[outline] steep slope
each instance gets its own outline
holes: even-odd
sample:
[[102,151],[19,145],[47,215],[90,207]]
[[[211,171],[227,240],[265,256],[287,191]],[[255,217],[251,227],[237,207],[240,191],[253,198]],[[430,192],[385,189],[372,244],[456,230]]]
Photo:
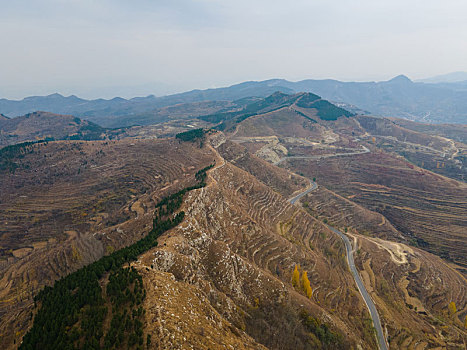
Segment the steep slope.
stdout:
[[[459,244],[465,237],[467,206],[464,199],[466,191],[465,183],[450,179],[419,168],[403,159],[401,155],[415,163],[462,181],[465,170],[462,148],[449,139],[406,129],[387,119],[364,116],[342,117],[334,121],[324,121],[313,115],[313,111],[299,107],[299,99],[296,104],[270,112],[249,117],[236,125],[235,131],[228,135],[229,139],[244,146],[256,155],[273,163],[288,167],[294,172],[312,178],[322,179],[321,184],[345,198],[368,209],[382,213],[391,224],[409,241],[427,250],[465,266],[465,245]],[[400,234],[390,234],[394,239],[401,239]],[[306,118],[315,118],[316,124]],[[441,240],[441,236],[449,238]]]
[[[357,264],[366,286],[367,290],[371,291],[371,296],[380,308],[380,314],[386,325],[392,349],[430,348],[443,347],[449,349],[464,349],[467,338],[467,334],[464,323],[467,312],[467,280],[438,257],[417,248],[360,235],[351,235],[356,240],[357,254]],[[452,302],[456,305],[457,311],[453,313],[449,306]]]
[[[135,241],[151,232],[155,207],[160,198],[192,184],[201,168],[209,169],[206,187],[194,189],[179,198],[184,221],[160,236],[158,247],[151,248],[130,264],[141,275],[145,298],[141,299],[141,339],[147,339],[147,347],[175,349],[195,348],[206,349],[236,348],[243,349],[329,349],[376,349],[376,341],[367,309],[347,265],[343,242],[324,222],[330,223],[347,232],[354,244],[357,267],[376,304],[392,348],[443,346],[449,348],[462,347],[467,337],[461,322],[467,313],[466,279],[443,261],[422,250],[374,237],[403,239],[403,235],[384,216],[320,186],[303,199],[304,209],[289,203],[286,199],[305,190],[307,179],[270,164],[249,153],[248,148],[232,143],[221,133],[214,133],[204,142],[169,140],[131,140],[108,142],[55,142],[29,145],[32,150],[19,159],[15,177],[8,172],[1,176],[8,181],[10,190],[1,200],[5,224],[13,220],[30,223],[31,242],[22,241],[27,245],[5,261],[0,291],[2,348],[14,348],[13,340],[19,341],[30,324],[31,296],[42,285]],[[61,222],[61,209],[78,213],[70,221]],[[108,291],[109,276],[105,274],[99,281],[103,291]],[[41,183],[44,173],[55,169],[50,183]],[[110,328],[110,320],[119,310],[110,309],[104,329]],[[54,236],[43,245],[41,238],[50,230]],[[346,135],[339,137],[327,145],[347,142]],[[327,131],[326,125],[335,125],[340,121],[315,123]],[[354,122],[341,118],[343,131]],[[451,300],[458,307],[455,312],[446,311]],[[10,225],[8,231],[21,230],[18,225]],[[54,193],[53,202],[46,201],[49,193]],[[167,220],[175,218],[175,213],[170,211]],[[33,203],[42,205],[34,211]],[[119,196],[107,198],[112,192]]]
[[467,124],[454,125],[452,124],[442,124],[436,125],[424,123],[418,123],[403,119],[390,118],[394,123],[403,127],[407,129],[420,132],[425,133],[429,135],[436,135],[448,138],[461,143],[467,144]]
[[[145,275],[158,274],[160,270],[172,273],[180,289],[187,283],[193,285],[227,321],[248,334],[256,341],[272,349],[301,349],[322,343],[325,348],[347,348],[352,344],[359,344],[364,348],[373,348],[375,340],[366,327],[367,311],[353,285],[353,281],[341,256],[343,247],[339,239],[322,224],[290,204],[282,197],[257,181],[254,177],[229,163],[223,164],[211,172],[212,179],[207,188],[189,194],[183,209],[187,218],[180,226],[161,238],[159,246],[141,257],[140,270],[150,269]],[[173,329],[177,323],[159,299],[147,300],[147,309],[153,310],[148,319],[158,318],[164,329],[153,326],[153,337],[165,339],[160,346],[170,348],[184,348],[191,337],[201,336],[198,329],[191,330],[188,336],[178,331],[173,339],[163,336],[168,329]],[[333,340],[310,335],[300,316],[302,310],[328,324],[333,331],[342,334]],[[307,272],[314,292],[309,300],[291,285],[291,277],[294,266],[299,264]],[[164,287],[156,286],[157,290]]]
[[[169,288],[160,283],[154,287],[156,295],[165,295],[162,301],[157,298],[148,299],[145,306],[151,311],[147,317],[147,326],[163,347],[179,349],[201,342],[204,334],[212,334],[212,328],[207,325],[198,326],[178,319],[176,315],[182,309],[198,318],[199,298],[205,298],[206,305],[215,309],[223,318],[219,325],[227,322],[243,336],[243,331],[256,341],[272,349],[297,349],[319,346],[301,321],[299,314],[304,310],[318,319],[326,320],[334,330],[349,337],[344,347],[357,346],[375,348],[370,321],[346,265],[342,243],[321,221],[292,206],[249,174],[226,162],[211,172],[212,178],[208,187],[189,195],[184,206],[187,218],[181,225],[161,238],[159,247],[147,253],[135,264],[149,281],[162,276],[160,271],[168,272]],[[355,238],[358,267],[367,287],[376,302],[392,349],[405,348],[412,344],[423,344],[422,348],[442,346],[461,348],[466,336],[461,322],[465,316],[467,284],[465,278],[439,259],[419,249],[359,235],[353,227],[348,233]],[[308,300],[297,294],[291,283],[291,271],[297,263],[308,273],[314,295]],[[358,207],[363,214],[355,220],[375,217],[373,223],[369,222],[367,229],[379,228],[393,234],[398,233],[390,224],[378,222],[383,216]],[[218,146],[231,157],[236,151],[242,159],[244,149],[231,146],[226,142]],[[452,300],[459,307],[455,316],[448,312],[448,305]],[[183,308],[176,305],[166,297],[174,292]],[[353,218],[355,208],[346,213]],[[307,199],[314,197],[315,193],[311,192]],[[338,343],[329,348],[339,348]],[[196,300],[188,296],[195,294]],[[223,330],[221,334],[231,334]]]
[[17,165],[15,173],[5,170],[0,170],[0,182],[2,186],[0,197],[0,329],[1,349],[20,340],[30,322],[33,295],[45,285],[49,285],[55,280],[123,246],[133,242],[151,227],[155,203],[169,191],[173,191],[191,182],[196,171],[212,162],[213,156],[195,144],[178,142],[174,140],[124,140],[120,141],[62,141],[30,145],[20,157],[12,159]]
[[[306,196],[301,202],[310,214],[327,221],[331,225],[346,233],[354,244],[356,263],[366,287],[379,309],[380,316],[388,330],[390,347],[397,349],[406,349],[421,343],[425,346],[434,347],[461,348],[466,336],[463,323],[467,313],[467,281],[464,276],[440,258],[415,247],[393,242],[404,238],[383,215],[365,208],[319,185],[319,188]],[[454,315],[449,309],[450,302],[454,302],[459,309]],[[439,332],[440,327],[449,331]],[[448,327],[448,323],[453,327]]]
[[[288,108],[251,117],[239,123],[234,131],[227,137],[261,157],[311,179],[316,178],[320,187],[302,200],[307,211],[315,217],[336,226],[359,241],[365,240],[370,242],[358,251],[358,263],[367,287],[371,292],[392,340],[391,348],[405,348],[421,342],[426,346],[461,347],[466,338],[464,333],[466,279],[455,270],[465,271],[465,221],[467,205],[464,199],[466,191],[465,184],[433,173],[410,164],[391,149],[384,148],[379,139],[389,140],[418,149],[429,149],[435,152],[454,153],[450,140],[404,129],[385,119],[366,117],[341,118],[331,122],[319,121],[309,124]],[[462,305],[456,315],[450,313],[448,306],[452,302]],[[446,327],[445,321],[453,325],[452,332],[438,334],[440,327]],[[370,263],[378,263],[378,273],[372,272]],[[435,253],[448,260],[448,263],[422,250]],[[416,245],[418,249],[390,241]],[[439,276],[435,283],[432,276]],[[418,264],[424,267],[417,271]],[[388,253],[381,256],[381,251]]]
[[[324,257],[324,249],[337,257],[342,246],[337,238],[329,234],[325,226],[291,205],[282,196],[237,167],[226,163],[210,148],[198,148],[189,142],[180,144],[172,141],[140,141],[142,147],[152,145],[180,148],[167,159],[162,150],[146,150],[148,155],[161,155],[156,163],[168,170],[174,168],[163,166],[168,162],[177,165],[173,171],[182,173],[172,187],[160,187],[158,179],[151,175],[154,171],[165,177],[169,176],[157,168],[148,170],[147,184],[153,188],[132,204],[124,205],[138,213],[124,222],[107,228],[98,225],[89,228],[45,251],[29,252],[28,256],[14,264],[4,274],[2,290],[2,344],[12,346],[11,342],[15,337],[19,340],[30,321],[28,317],[32,304],[26,290],[36,291],[40,285],[93,260],[109,250],[130,243],[147,231],[152,218],[150,208],[154,197],[191,181],[190,172],[185,173],[186,159],[216,161],[208,187],[190,192],[183,206],[186,220],[178,227],[161,237],[158,247],[143,255],[139,261],[133,264],[142,274],[147,291],[145,302],[145,329],[162,348],[184,348],[189,345],[196,345],[202,348],[220,348],[227,344],[238,348],[262,348],[259,343],[267,344],[269,348],[305,348],[313,344],[328,349],[348,348],[350,344],[360,344],[364,348],[371,348],[374,340],[364,320],[368,317],[341,259],[334,261]],[[315,291],[311,299],[306,297],[300,286],[294,288],[291,283],[291,274],[296,263],[309,273],[309,278]],[[133,172],[138,171],[136,165],[123,165],[124,155],[119,159],[109,158]],[[113,143],[120,151],[133,148],[129,141],[123,146],[121,141]],[[298,182],[281,190],[288,192],[301,188]],[[251,163],[263,161],[253,157],[245,163],[256,169]],[[33,146],[43,148],[66,143]],[[39,265],[37,261],[49,261],[50,265]],[[279,179],[284,178],[284,170],[279,170]],[[39,284],[33,278],[40,274],[41,279]],[[265,178],[265,182],[278,183],[278,181]],[[149,165],[141,162],[141,154],[138,160],[142,167]],[[38,154],[37,150],[28,156]],[[141,152],[139,147],[133,151]],[[174,162],[176,156],[180,163]]]
[[439,255],[465,267],[467,253],[465,243],[465,233],[467,210],[466,194],[467,190],[466,184],[434,174],[428,171],[415,167],[404,160],[381,152],[356,155],[351,159],[331,158],[324,160],[312,161],[290,160],[289,165],[297,171],[321,179],[322,184],[341,195],[371,210],[382,213],[411,243]]

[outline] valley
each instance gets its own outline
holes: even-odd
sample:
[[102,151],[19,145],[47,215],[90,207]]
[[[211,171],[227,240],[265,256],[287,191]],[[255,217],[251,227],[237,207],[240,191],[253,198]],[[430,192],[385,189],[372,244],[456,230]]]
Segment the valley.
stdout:
[[3,1],[0,12],[1,43],[0,88],[0,350],[467,350],[467,90],[466,1],[196,1],[103,1]]
[[[123,337],[119,347],[169,349],[222,349],[226,345],[241,349],[462,349],[466,342],[467,294],[465,236],[467,209],[463,156],[464,144],[448,128],[432,133],[417,124],[406,126],[396,120],[354,115],[312,94],[289,95],[276,93],[268,97],[223,105],[223,112],[205,105],[210,115],[175,117],[169,122],[117,130],[104,129],[96,139],[71,140],[61,115],[53,117],[61,122],[54,132],[60,140],[35,140],[35,135],[47,135],[39,130],[27,134],[23,142],[8,146],[0,173],[0,181],[5,185],[0,198],[0,331],[2,348],[16,349],[26,333],[29,342],[42,334],[37,315],[46,308],[33,299],[40,290],[74,272],[80,277],[85,266],[104,266],[106,272],[95,276],[103,300],[82,308],[105,307],[101,325],[88,340],[100,348]],[[109,288],[109,274],[138,275],[128,286],[129,294],[136,293],[139,304],[121,304],[134,313],[127,331],[111,327],[116,312]],[[86,344],[83,310],[58,340]],[[148,240],[152,242],[117,266],[105,263]],[[155,229],[172,218],[174,224],[154,237]],[[438,159],[444,159],[444,166],[431,166]],[[201,180],[205,186],[193,186]]]

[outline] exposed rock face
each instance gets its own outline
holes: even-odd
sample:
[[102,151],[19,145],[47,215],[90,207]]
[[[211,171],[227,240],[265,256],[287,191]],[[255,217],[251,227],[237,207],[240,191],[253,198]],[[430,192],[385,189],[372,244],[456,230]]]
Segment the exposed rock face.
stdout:
[[[356,291],[343,259],[329,262],[322,251],[326,249],[338,253],[342,248],[340,240],[328,232],[324,226],[301,210],[291,205],[279,194],[257,181],[254,177],[229,163],[214,169],[208,187],[192,192],[187,196],[185,206],[186,218],[181,225],[162,237],[158,247],[144,255],[141,260],[142,267],[148,267],[147,276],[164,271],[171,273],[180,285],[189,284],[208,301],[224,320],[237,328],[236,332],[245,332],[257,342],[274,349],[304,349],[310,346],[307,333],[298,315],[301,310],[306,310],[327,323],[337,332],[346,335],[340,347],[359,344],[364,348],[374,347],[373,339],[364,339],[362,320],[367,312]],[[306,269],[315,291],[311,301],[291,286],[291,273],[296,263]],[[162,307],[161,300],[148,298],[148,308],[152,310]],[[176,328],[178,321],[162,315],[162,322]],[[165,347],[174,347],[180,340],[166,339]],[[153,338],[157,338],[158,331],[155,327]],[[186,313],[197,312],[194,307]],[[148,317],[157,317],[150,313]]]
[[153,270],[148,271],[144,269],[142,273],[147,293],[145,308],[147,316],[146,331],[157,336],[152,337],[152,342],[155,348],[162,349],[246,349],[266,349],[241,330],[234,326],[223,317],[212,305],[204,292],[192,284],[176,280],[172,274]]
[[[166,313],[157,316],[155,311],[174,304],[162,298],[147,298],[148,321],[156,318],[165,328],[152,327],[153,339],[162,334],[162,347],[183,348],[185,328],[195,345],[200,344],[203,334],[227,334],[238,347],[263,345],[271,349],[303,349],[311,347],[310,333],[305,330],[299,316],[300,311],[305,310],[327,324],[344,337],[341,347],[374,349],[376,345],[373,338],[366,308],[348,271],[341,241],[321,223],[303,210],[289,204],[284,197],[248,173],[229,162],[219,159],[216,168],[210,172],[209,184],[206,188],[191,192],[186,196],[184,207],[186,218],[182,224],[161,238],[159,246],[143,256],[139,264],[148,281],[164,271],[172,278],[173,289],[179,304],[186,308],[183,313],[204,320],[203,332],[187,325],[185,321]],[[455,347],[462,343],[462,327],[454,317],[445,322],[453,327],[441,334],[437,331],[436,318],[444,314],[443,300],[451,298],[464,310],[466,288],[465,279],[457,272],[429,253],[401,244],[360,236],[355,229],[348,233],[355,237],[357,266],[368,289],[376,303],[393,347],[415,345]],[[316,205],[325,205],[326,198],[334,197],[332,204],[345,207],[344,222],[351,224],[369,217],[368,229],[379,229],[389,237],[397,236],[399,232],[379,215],[357,205],[345,205],[345,199],[323,189],[316,200]],[[227,141],[219,143],[222,154],[246,169],[257,170],[253,163],[262,162]],[[308,272],[313,292],[312,299],[307,299],[301,290],[293,288],[290,280],[295,264]],[[221,321],[208,323],[207,309],[214,310],[221,317]],[[206,309],[198,308],[193,296],[206,302]],[[158,294],[164,285],[151,283]],[[174,329],[174,338],[164,335],[168,329]],[[225,333],[225,323],[231,329],[232,333]],[[224,348],[217,344],[211,344],[212,348]],[[278,170],[272,177],[281,175],[282,170]],[[342,220],[337,214],[332,219]],[[267,182],[276,183],[271,178]]]
[[[33,307],[33,296],[43,287],[115,250],[132,243],[150,230],[152,221],[154,204],[168,192],[172,192],[193,182],[196,171],[211,163],[213,156],[209,151],[171,140],[123,140],[103,142],[62,141],[32,145],[30,152],[13,160],[18,166],[14,173],[4,170],[0,171],[0,182],[2,186],[0,193],[0,348],[16,348],[13,344],[14,338],[18,343],[31,323],[30,314]],[[9,254],[10,249],[16,254]]]
[[[43,241],[41,226],[32,226],[23,246],[18,244],[8,261],[4,258],[0,283],[1,318],[0,335],[7,334],[10,338],[0,337],[0,347],[14,348],[10,329],[24,331],[30,323],[29,314],[32,309],[32,296],[21,291],[38,288],[112,251],[137,240],[151,228],[154,204],[163,196],[193,184],[195,171],[215,162],[215,167],[208,172],[207,187],[188,192],[183,199],[184,222],[160,237],[158,246],[145,253],[133,264],[142,275],[147,296],[144,300],[144,336],[151,335],[152,347],[160,349],[376,349],[376,344],[367,309],[348,270],[343,243],[323,222],[323,218],[353,238],[356,266],[377,307],[392,348],[459,348],[465,343],[466,334],[460,321],[467,313],[467,284],[465,278],[444,261],[420,249],[388,240],[403,240],[402,233],[383,215],[364,206],[347,193],[340,195],[324,187],[325,181],[333,182],[332,171],[318,175],[319,188],[302,199],[303,209],[286,199],[308,187],[308,180],[258,158],[242,145],[231,143],[222,133],[213,134],[204,147],[172,140],[158,141],[140,140],[86,143],[62,142],[34,146],[34,152],[26,155],[19,164],[36,164],[34,173],[27,166],[18,167],[16,175],[0,174],[12,184],[2,195],[12,203],[8,212],[10,226],[1,226],[13,234],[15,227],[10,224],[24,215],[24,208],[34,209],[37,201],[45,213],[52,209],[57,210],[57,199],[63,198],[79,213],[86,208],[87,216],[73,216],[81,221],[68,223],[56,221],[49,240]],[[325,324],[334,340],[319,337],[304,324],[302,312],[307,312],[318,324]],[[302,274],[306,270],[313,295],[308,299],[301,286],[292,286],[292,273],[296,265]],[[92,205],[102,198],[114,199],[117,191],[122,191],[122,204],[103,211]],[[48,192],[55,191],[50,204],[38,179],[44,178],[41,172],[54,170]],[[370,185],[366,191],[370,199],[387,190],[385,185]],[[15,188],[29,189],[29,198],[15,196]],[[448,313],[446,306],[450,301],[455,302],[458,310],[455,315]],[[305,139],[291,138],[286,142],[300,145],[311,143]],[[41,225],[50,224],[50,216],[35,215]],[[94,165],[81,169],[83,159]],[[81,190],[86,188],[97,197],[91,197]],[[360,182],[353,181],[348,187],[361,186]],[[77,186],[62,185],[64,180]],[[346,142],[338,146],[345,150]],[[104,150],[107,156],[97,156]]]

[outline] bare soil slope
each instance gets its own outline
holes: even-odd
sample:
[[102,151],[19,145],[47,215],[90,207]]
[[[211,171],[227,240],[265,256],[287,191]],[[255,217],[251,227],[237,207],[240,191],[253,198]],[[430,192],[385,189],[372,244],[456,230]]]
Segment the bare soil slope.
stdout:
[[212,154],[194,144],[182,143],[172,140],[127,140],[123,141],[64,141],[32,145],[23,156],[13,159],[19,167],[13,172],[4,170],[0,174],[1,191],[0,198],[0,242],[1,250],[0,281],[0,331],[3,347],[15,337],[19,340],[28,325],[33,296],[40,288],[112,251],[135,241],[151,229],[154,205],[163,195],[193,182],[194,173],[212,162]]

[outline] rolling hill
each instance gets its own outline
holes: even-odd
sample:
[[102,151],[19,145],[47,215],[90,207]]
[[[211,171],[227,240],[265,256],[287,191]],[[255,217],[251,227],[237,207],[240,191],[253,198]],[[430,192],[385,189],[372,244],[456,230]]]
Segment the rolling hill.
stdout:
[[0,119],[0,147],[26,142],[48,139],[58,139],[97,140],[106,138],[107,130],[89,121],[80,119],[70,115],[59,115],[46,112],[35,112],[19,117],[10,119],[6,118]]

